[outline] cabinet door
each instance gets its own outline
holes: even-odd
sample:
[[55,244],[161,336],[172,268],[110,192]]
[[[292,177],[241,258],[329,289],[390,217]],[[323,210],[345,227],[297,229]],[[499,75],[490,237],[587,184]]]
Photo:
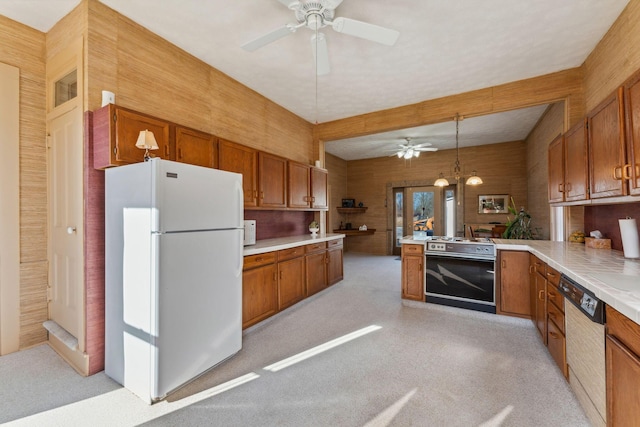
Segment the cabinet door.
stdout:
[[171,160],[175,157],[171,153],[170,140],[169,135],[170,127],[169,123],[149,116],[119,107],[115,107],[115,163],[119,165],[144,161],[144,150],[135,147],[140,131],[147,130],[152,131],[158,145],[159,149],[151,151],[151,155]]
[[275,264],[271,264],[265,266],[249,270],[243,272],[243,289],[242,308],[243,306],[242,323],[243,329],[269,317],[277,312],[278,308],[278,301],[277,297],[278,293],[277,285]]
[[306,270],[306,282],[307,296],[312,295],[326,288],[327,286],[327,274],[326,255],[326,251],[322,251],[322,252],[310,254],[305,256]]
[[311,167],[311,207],[318,209],[328,209],[328,198],[327,194],[328,182],[328,173],[326,170],[314,167]]
[[607,424],[613,426],[636,426],[640,417],[640,386],[640,358],[614,336],[606,334],[606,385],[607,407]]
[[622,119],[622,87],[595,108],[588,116],[588,122],[590,194],[592,199],[598,198],[627,195],[627,183],[622,179],[625,162],[625,144]]
[[279,310],[286,308],[302,300],[305,296],[305,257],[299,257],[278,263],[278,306]]
[[144,150],[135,147],[140,131],[145,130],[152,131],[160,149],[151,151],[152,155],[171,160],[174,158],[171,151],[170,132],[170,126],[168,122],[111,104],[93,112],[93,130],[94,168],[98,169],[140,162],[144,161]]
[[258,159],[259,157],[259,180],[259,189],[258,206],[276,208],[282,208],[286,207],[287,199],[286,182],[287,164],[287,160],[281,157],[262,152],[259,152]]
[[640,72],[637,72],[625,85],[625,90],[624,95],[625,101],[625,105],[627,156],[627,165],[625,169],[625,174],[629,179],[630,186],[629,190],[630,194],[636,195],[640,195]]
[[233,142],[219,139],[219,168],[222,170],[243,174],[244,207],[253,207],[257,206],[257,151],[251,148]]
[[327,250],[327,281],[328,285],[335,284],[343,279],[343,250],[342,245],[333,247]]
[[421,301],[424,301],[424,256],[413,256],[409,255],[402,258],[402,298]]
[[176,126],[175,134],[176,146],[176,161],[211,168],[218,168],[218,151],[216,138],[213,135],[195,130],[186,128],[180,126]]
[[500,269],[499,300],[498,314],[506,314],[529,318],[531,315],[530,305],[529,270],[529,253],[521,251],[500,251]]
[[295,208],[309,208],[311,205],[310,190],[310,166],[292,161],[288,161],[288,207]]
[[548,193],[549,203],[564,202],[564,184],[563,177],[564,173],[563,166],[564,162],[563,143],[564,138],[561,134],[549,144],[548,151]]
[[564,139],[564,193],[565,201],[587,200],[589,198],[588,187],[588,163],[587,134],[584,120],[576,125],[565,134]]
[[531,318],[535,326],[536,323],[536,309],[537,297],[536,292],[537,270],[542,267],[542,262],[534,255],[530,254],[529,259],[530,259],[529,274],[530,298],[530,308]]

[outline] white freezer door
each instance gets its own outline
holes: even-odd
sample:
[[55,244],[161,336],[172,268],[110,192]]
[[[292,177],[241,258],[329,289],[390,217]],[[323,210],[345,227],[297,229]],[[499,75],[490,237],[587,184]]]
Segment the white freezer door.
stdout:
[[158,222],[152,230],[161,232],[174,231],[223,229],[236,228],[243,228],[244,203],[243,198],[242,175],[234,173],[176,162],[163,160],[157,163],[155,172],[156,198],[155,204]]
[[152,363],[156,368],[156,377],[152,378],[151,391],[153,400],[164,397],[167,393],[182,385],[240,350],[242,337],[242,230],[221,230],[217,231],[174,233],[153,236],[158,249],[158,273],[155,317],[152,321],[152,335],[156,338]]

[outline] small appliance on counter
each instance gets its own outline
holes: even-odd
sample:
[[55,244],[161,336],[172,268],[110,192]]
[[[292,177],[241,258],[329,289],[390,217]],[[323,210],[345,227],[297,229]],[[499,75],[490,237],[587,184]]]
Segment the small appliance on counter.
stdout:
[[253,245],[256,243],[256,220],[244,220],[244,246]]

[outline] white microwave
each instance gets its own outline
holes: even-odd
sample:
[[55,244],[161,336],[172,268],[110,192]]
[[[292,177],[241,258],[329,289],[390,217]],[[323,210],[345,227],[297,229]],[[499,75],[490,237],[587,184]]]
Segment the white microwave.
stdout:
[[256,242],[256,220],[244,220],[244,246],[250,245],[254,245]]

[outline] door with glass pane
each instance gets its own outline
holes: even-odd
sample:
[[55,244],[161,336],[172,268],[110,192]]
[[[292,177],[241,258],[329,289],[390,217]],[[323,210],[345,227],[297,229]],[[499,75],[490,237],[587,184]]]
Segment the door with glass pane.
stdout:
[[455,216],[456,209],[455,186],[444,189],[433,186],[422,186],[418,187],[411,187],[393,188],[394,202],[393,222],[394,226],[394,240],[393,255],[401,255],[401,246],[400,241],[403,236],[447,236],[452,237],[456,235]]

